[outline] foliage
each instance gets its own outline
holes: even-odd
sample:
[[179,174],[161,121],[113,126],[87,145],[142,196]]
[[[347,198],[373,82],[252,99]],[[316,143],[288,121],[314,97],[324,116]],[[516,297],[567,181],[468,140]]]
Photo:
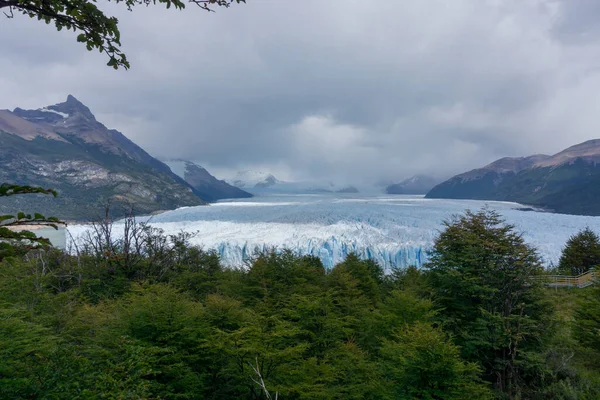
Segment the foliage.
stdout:
[[600,265],[600,237],[588,227],[587,227],[569,238],[562,252],[559,262],[558,269],[563,274],[576,276],[588,271],[596,266]]
[[[129,68],[130,66],[125,54],[121,51],[121,36],[118,26],[118,21],[116,17],[107,16],[93,1],[87,0],[0,0],[0,8],[6,8],[10,11],[6,15],[11,19],[14,15],[14,11],[38,20],[42,20],[48,24],[53,23],[58,31],[65,29],[80,32],[77,37],[77,41],[84,43],[89,51],[96,49],[110,57],[107,65],[116,69],[120,67]],[[164,5],[168,9],[172,7],[179,10],[186,8],[186,3],[181,0],[111,0],[115,3],[122,4],[130,11],[136,6]],[[192,3],[207,11],[211,11],[213,6],[229,7],[234,2],[238,3],[245,2],[245,0],[188,0]]]
[[469,211],[445,223],[446,228],[435,241],[432,257],[428,266],[434,304],[440,308],[439,320],[454,337],[466,360],[479,363],[483,369],[483,375],[495,388],[511,398],[519,397],[530,391],[535,391],[545,367],[543,362],[545,347],[545,341],[552,326],[552,310],[545,299],[541,283],[534,278],[543,272],[535,250],[526,244],[521,236],[511,225],[507,225],[495,211],[483,209],[475,213]]
[[582,349],[589,355],[584,362],[588,367],[597,369],[600,368],[600,288],[594,287],[585,291],[583,296],[577,301],[577,305],[575,309],[573,329],[574,336],[579,344],[580,342]]
[[[553,315],[540,296],[552,299],[556,307],[579,302],[555,300],[555,292],[537,287],[529,278],[538,268],[534,256],[516,233],[485,211],[464,216],[441,233],[433,265],[425,272],[410,268],[386,274],[377,264],[352,256],[328,271],[315,256],[301,257],[288,251],[259,254],[245,269],[224,269],[215,254],[192,245],[188,234],[168,235],[132,218],[126,219],[126,235],[115,237],[110,219],[100,221],[73,256],[54,249],[38,249],[20,257],[6,257],[0,264],[0,398],[21,399],[39,398],[258,399],[270,398],[293,399],[486,399],[493,398],[594,399],[600,394],[597,353],[581,358],[572,355],[586,354],[579,346],[595,347],[596,314],[579,314],[571,329],[552,330],[541,314]],[[518,389],[492,385],[489,373],[504,374],[509,370]],[[514,296],[516,313],[493,312]],[[503,359],[507,347],[516,356]]]
[[[7,256],[14,255],[16,250],[22,252],[27,251],[40,246],[50,246],[49,240],[45,238],[39,237],[32,232],[27,230],[11,230],[9,227],[28,225],[41,225],[50,226],[57,230],[60,222],[56,217],[46,217],[40,213],[26,214],[23,212],[19,212],[15,215],[0,215],[0,260]],[[46,194],[50,194],[56,197],[57,193],[51,189],[46,189],[39,187],[17,185],[4,183],[0,187],[0,197],[5,197],[22,194],[33,194],[37,193]]]
[[439,328],[435,328],[428,324],[418,322],[411,326],[397,328],[391,338],[385,340],[382,350],[383,359],[387,361],[384,365],[388,370],[389,376],[394,380],[392,398],[403,399],[482,399],[491,398],[491,392],[478,381],[479,367],[475,364],[462,361],[459,348],[448,341],[445,335]]

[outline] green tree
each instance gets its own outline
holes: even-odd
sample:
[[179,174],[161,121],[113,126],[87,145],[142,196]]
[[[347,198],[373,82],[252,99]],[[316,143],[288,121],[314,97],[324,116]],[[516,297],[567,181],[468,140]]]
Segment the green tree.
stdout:
[[[118,21],[116,17],[108,16],[96,6],[96,0],[0,0],[0,9],[4,8],[8,9],[7,16],[13,18],[15,12],[44,21],[48,24],[53,23],[58,31],[65,29],[80,32],[76,40],[85,44],[88,50],[96,49],[105,54],[109,57],[108,65],[116,69],[120,67],[129,68],[130,66],[125,54],[121,50],[121,36],[118,26]],[[167,9],[173,7],[180,10],[186,8],[186,3],[182,0],[111,0],[115,3],[121,4],[130,11],[136,6],[146,6],[164,4]],[[194,4],[207,11],[211,11],[213,6],[229,7],[233,3],[245,2],[245,0],[189,0],[188,4]]]
[[[27,250],[41,246],[50,246],[49,240],[45,238],[39,237],[30,231],[24,230],[21,231],[11,230],[10,227],[29,225],[46,225],[58,229],[57,224],[62,223],[55,217],[47,217],[36,212],[33,216],[19,211],[16,215],[0,215],[0,261],[7,256],[14,255],[16,249]],[[56,197],[56,192],[51,189],[45,189],[40,187],[22,186],[7,183],[0,185],[0,197],[5,197],[23,194],[50,194]]]
[[37,323],[27,321],[27,313],[15,308],[8,308],[0,303],[0,399],[20,399],[49,398],[60,399],[75,398],[76,392],[80,394],[92,383],[87,378],[91,365],[87,359],[71,347],[65,345],[63,341],[49,329]]
[[596,266],[600,265],[600,237],[588,227],[582,230],[568,239],[559,261],[559,271],[564,274],[577,275],[584,273]]
[[453,336],[466,360],[479,363],[483,368],[483,377],[494,385],[495,389],[510,398],[517,398],[540,383],[544,368],[543,354],[552,321],[552,306],[545,300],[542,284],[534,278],[544,272],[535,250],[524,242],[522,235],[515,231],[514,226],[506,224],[499,214],[489,209],[483,209],[475,213],[469,211],[445,223],[445,229],[435,241],[431,261],[427,264],[434,303],[440,310],[439,317],[444,326]]
[[486,384],[478,378],[479,368],[475,363],[469,363],[461,360],[459,348],[450,342],[442,331],[426,323],[418,322],[412,326],[396,329],[389,339],[385,339],[382,349],[383,368],[389,381],[386,386],[389,391],[390,398],[399,399],[470,399],[475,400],[491,398],[491,393]]
[[578,299],[574,315],[573,330],[573,335],[581,346],[581,350],[586,353],[585,362],[586,366],[600,371],[600,287],[595,286],[585,290],[580,298]]

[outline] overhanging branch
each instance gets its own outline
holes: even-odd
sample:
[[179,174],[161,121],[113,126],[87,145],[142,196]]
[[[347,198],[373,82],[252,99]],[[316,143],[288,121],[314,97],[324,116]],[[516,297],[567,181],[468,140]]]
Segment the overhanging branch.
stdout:
[[0,8],[11,7],[15,7],[19,5],[19,4],[17,0],[0,0]]

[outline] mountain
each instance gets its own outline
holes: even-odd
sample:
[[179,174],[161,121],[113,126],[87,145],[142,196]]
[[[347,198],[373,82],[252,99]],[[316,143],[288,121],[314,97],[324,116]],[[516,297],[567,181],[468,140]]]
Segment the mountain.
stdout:
[[412,195],[425,194],[440,182],[438,179],[429,176],[423,175],[416,175],[412,177],[395,184],[391,184],[386,186],[385,191],[388,194],[403,194]]
[[282,182],[278,180],[271,174],[258,171],[252,171],[248,170],[239,172],[232,178],[227,180],[228,183],[236,187],[245,189],[256,188],[260,189],[268,188]]
[[222,180],[219,180],[212,175],[204,168],[190,161],[184,160],[172,160],[164,162],[171,168],[171,170],[186,181],[196,192],[201,198],[207,201],[212,202],[222,199],[239,198],[246,198],[253,197],[253,195],[237,187],[233,186]]
[[427,193],[426,197],[437,198],[480,199],[493,199],[497,196],[498,188],[503,181],[509,181],[522,171],[531,168],[537,163],[550,158],[550,156],[540,154],[528,157],[518,157],[514,158],[508,157],[502,158],[492,163],[481,168],[472,170],[462,174],[455,176],[444,182],[434,187]]
[[355,186],[347,184],[341,185],[337,185],[330,181],[284,181],[278,180],[273,174],[248,170],[239,172],[232,178],[227,179],[227,183],[250,192],[257,195],[294,194],[331,194],[335,193],[346,194],[351,194],[361,192]]
[[458,175],[435,187],[425,196],[429,198],[445,198],[511,201],[540,207],[559,213],[587,215],[600,215],[600,139],[595,139],[570,147],[552,156],[536,155],[528,157],[500,159],[482,168]]
[[336,189],[336,193],[353,194],[359,193],[360,191],[355,187],[350,185],[337,190]]
[[118,131],[107,128],[96,120],[90,109],[70,94],[65,102],[34,110],[16,109],[12,111],[0,110],[0,182],[6,182],[49,187],[58,191],[59,196],[55,199],[48,196],[17,196],[1,199],[0,212],[14,212],[16,208],[26,211],[36,211],[66,219],[88,220],[100,216],[107,201],[111,201],[111,210],[114,216],[124,216],[132,203],[137,214],[149,213],[160,210],[204,204],[192,187],[170,170],[168,166],[154,158]]

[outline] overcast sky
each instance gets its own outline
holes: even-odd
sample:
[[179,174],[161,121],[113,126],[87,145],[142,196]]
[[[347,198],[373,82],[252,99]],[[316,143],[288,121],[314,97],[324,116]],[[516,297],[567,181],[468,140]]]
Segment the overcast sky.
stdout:
[[156,157],[196,159],[222,178],[240,169],[269,170],[281,179],[326,179],[348,183],[385,179],[398,180],[420,172],[445,176],[483,165],[500,157],[556,152],[577,142],[600,137],[600,1],[594,0],[327,0],[248,0],[248,4],[207,13],[192,5],[182,12],[155,7],[141,7],[129,12],[112,3],[103,8],[119,18],[123,47],[133,67],[129,71],[109,69],[104,55],[86,51],[73,32],[58,32],[52,27],[22,16],[0,20],[0,108],[35,108],[63,101],[69,92],[89,106],[101,123],[119,130]]

